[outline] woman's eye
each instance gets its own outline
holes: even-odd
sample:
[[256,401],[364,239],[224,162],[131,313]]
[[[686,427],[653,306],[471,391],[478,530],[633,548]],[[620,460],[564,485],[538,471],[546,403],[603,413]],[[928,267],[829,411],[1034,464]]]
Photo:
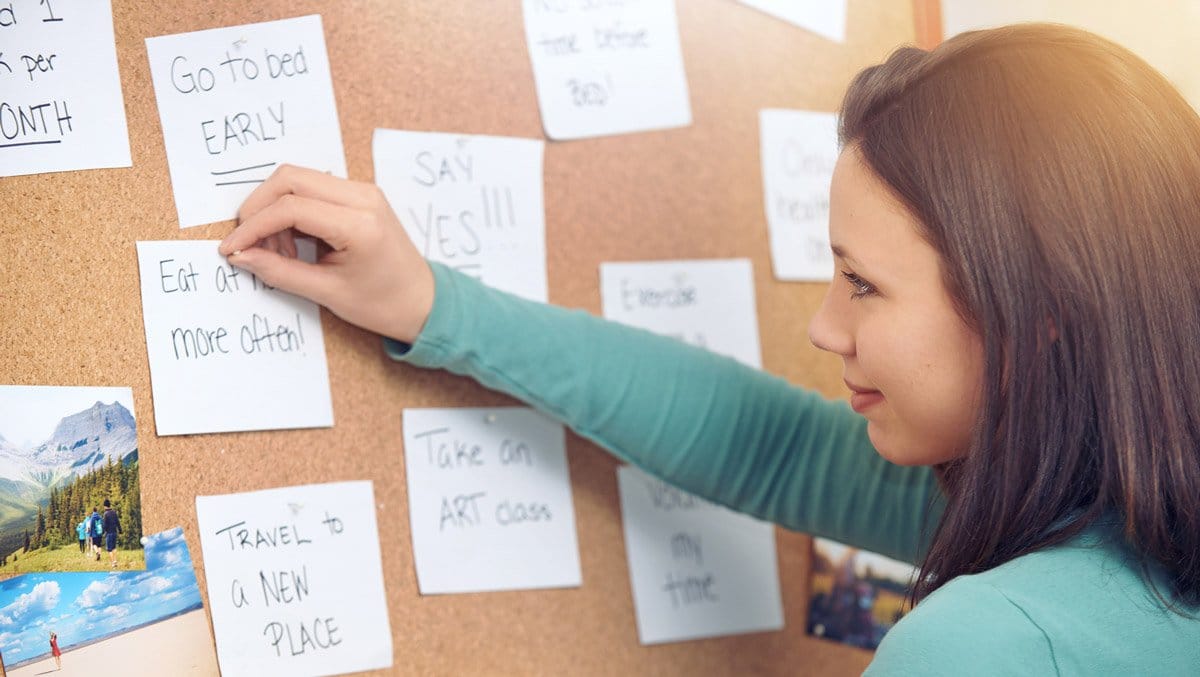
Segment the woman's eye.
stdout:
[[851,299],[859,299],[874,293],[875,289],[871,284],[853,272],[847,271],[842,271],[842,276],[851,284]]

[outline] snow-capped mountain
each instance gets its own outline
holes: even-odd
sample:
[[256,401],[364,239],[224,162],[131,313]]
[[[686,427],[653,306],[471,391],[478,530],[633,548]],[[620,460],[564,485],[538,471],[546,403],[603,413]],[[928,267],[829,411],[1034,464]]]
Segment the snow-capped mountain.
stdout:
[[96,402],[92,407],[64,418],[59,422],[50,438],[30,451],[23,451],[0,436],[0,478],[31,482],[44,486],[51,486],[65,479],[80,475],[105,462],[110,456],[116,461],[123,460],[137,450],[136,425],[132,414],[118,402],[107,404]]

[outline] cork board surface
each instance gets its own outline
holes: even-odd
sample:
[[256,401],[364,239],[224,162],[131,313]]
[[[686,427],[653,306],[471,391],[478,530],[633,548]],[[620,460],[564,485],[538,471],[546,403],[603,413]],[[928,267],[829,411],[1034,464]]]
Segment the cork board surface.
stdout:
[[[380,515],[407,514],[400,423],[404,407],[500,406],[514,402],[462,378],[398,365],[385,358],[378,338],[322,312],[336,425],[330,429],[168,437],[155,434],[134,241],[169,239],[220,239],[232,222],[179,230],[144,41],[148,37],[318,13],[322,16],[350,177],[372,180],[371,136],[375,127],[539,138],[543,135],[518,2],[270,0],[256,3],[189,2],[152,4],[113,0],[115,32],[133,161],[131,168],[0,178],[0,384],[132,386],[137,417],[146,533],[182,525],[204,590],[203,562],[194,510],[196,496],[338,480],[372,479]],[[546,145],[544,181],[550,301],[600,313],[599,264],[605,261],[745,257],[753,260],[764,369],[841,398],[840,362],[810,347],[805,328],[823,293],[823,285],[776,282],[770,264],[759,159],[758,110],[769,107],[834,111],[851,76],[914,38],[912,0],[850,0],[846,43],[834,43],[730,0],[679,0],[676,4],[694,121],[691,127]],[[647,647],[638,644],[619,513],[614,459],[590,443],[568,434],[568,451],[583,575],[582,588],[421,597],[417,591],[407,519],[380,519],[380,536],[397,674],[851,675],[861,673],[871,653],[809,638],[804,634],[808,588],[809,538],[777,531],[785,631]]]

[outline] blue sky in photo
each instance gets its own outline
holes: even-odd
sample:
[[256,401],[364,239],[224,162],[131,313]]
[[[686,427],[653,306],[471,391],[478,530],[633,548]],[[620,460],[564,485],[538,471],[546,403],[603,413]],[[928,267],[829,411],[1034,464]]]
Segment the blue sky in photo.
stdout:
[[94,573],[35,573],[0,581],[0,651],[6,665],[10,666],[50,653],[50,631],[57,633],[60,648],[66,652],[72,646],[120,633],[201,605],[201,596],[182,529],[176,528],[143,538],[147,570],[134,572]]

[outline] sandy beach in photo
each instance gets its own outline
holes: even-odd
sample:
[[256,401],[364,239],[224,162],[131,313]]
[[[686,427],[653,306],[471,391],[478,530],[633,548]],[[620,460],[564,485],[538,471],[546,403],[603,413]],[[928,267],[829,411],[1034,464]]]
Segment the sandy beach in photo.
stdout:
[[[77,649],[64,647],[61,671],[56,670],[53,657],[49,656],[19,668],[6,670],[9,677],[33,677],[43,675],[92,677],[110,668],[116,670],[125,677],[173,675],[219,675],[215,652],[205,612],[201,608],[188,613],[129,632]],[[68,641],[60,635],[60,642]]]

